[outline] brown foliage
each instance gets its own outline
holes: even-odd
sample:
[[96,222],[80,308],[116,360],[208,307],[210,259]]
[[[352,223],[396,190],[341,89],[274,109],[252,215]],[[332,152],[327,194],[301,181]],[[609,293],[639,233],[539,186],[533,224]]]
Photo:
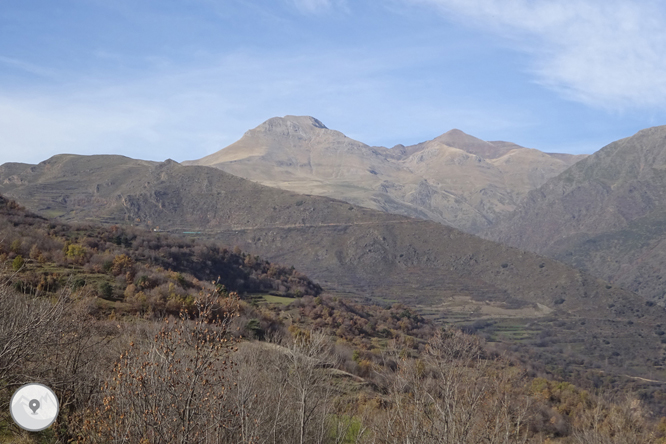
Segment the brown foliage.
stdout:
[[395,363],[395,370],[386,369],[384,375],[387,394],[385,405],[373,419],[372,429],[377,443],[421,442],[438,443],[523,443],[528,441],[528,430],[527,426],[529,399],[520,389],[522,375],[517,369],[508,367],[501,359],[487,359],[478,338],[455,331],[440,331],[429,341],[426,354],[422,359],[413,359],[401,356],[398,350],[389,355]]
[[147,441],[153,443],[207,443],[218,442],[228,434],[227,427],[231,413],[225,407],[225,391],[228,387],[223,373],[231,366],[229,355],[234,348],[227,331],[228,320],[234,315],[233,300],[225,301],[223,308],[210,296],[196,303],[197,312],[194,319],[190,319],[190,314],[183,312],[177,320],[166,320],[154,337],[154,341],[131,342],[129,348],[122,353],[113,370],[113,378],[105,382],[103,389],[103,406],[95,411],[85,425],[81,438],[82,442],[118,443]]

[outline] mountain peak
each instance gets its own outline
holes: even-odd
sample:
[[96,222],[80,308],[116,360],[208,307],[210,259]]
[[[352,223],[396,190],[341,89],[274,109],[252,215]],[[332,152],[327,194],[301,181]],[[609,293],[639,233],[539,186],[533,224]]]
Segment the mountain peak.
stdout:
[[295,162],[305,164],[308,160],[309,153],[314,149],[348,148],[363,149],[368,148],[365,144],[348,138],[341,132],[329,129],[319,120],[310,116],[301,116],[287,115],[287,116],[270,118],[253,129],[247,131],[241,139],[217,152],[198,160],[182,162],[186,165],[204,165],[213,166],[226,162],[233,162],[266,156],[270,158],[272,162],[282,162],[291,165]]
[[452,129],[433,140],[451,147],[459,149],[486,159],[492,159],[500,157],[509,152],[511,148],[499,146],[477,138],[466,133],[458,129]]
[[454,128],[434,138],[433,141],[441,143],[460,149],[467,150],[463,147],[485,145],[487,142],[470,135],[461,130]]
[[455,137],[473,137],[461,130],[456,128],[453,128],[445,133],[441,136],[440,137],[444,136]]
[[321,121],[311,116],[298,116],[288,115],[282,118],[282,119],[286,121],[294,122],[294,123],[310,125],[322,129],[328,129]]
[[310,116],[298,116],[288,115],[283,117],[274,117],[266,121],[247,133],[257,132],[287,135],[309,135],[314,132],[321,130],[329,130],[322,122],[315,118]]

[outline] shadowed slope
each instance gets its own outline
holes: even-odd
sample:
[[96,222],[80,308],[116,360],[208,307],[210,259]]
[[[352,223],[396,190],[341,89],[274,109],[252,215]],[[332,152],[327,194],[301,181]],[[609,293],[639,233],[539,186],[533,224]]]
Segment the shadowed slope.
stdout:
[[487,233],[490,238],[559,259],[652,299],[664,301],[663,277],[666,263],[666,126],[645,129],[631,137],[614,142],[569,169],[530,194],[517,210],[498,226]]

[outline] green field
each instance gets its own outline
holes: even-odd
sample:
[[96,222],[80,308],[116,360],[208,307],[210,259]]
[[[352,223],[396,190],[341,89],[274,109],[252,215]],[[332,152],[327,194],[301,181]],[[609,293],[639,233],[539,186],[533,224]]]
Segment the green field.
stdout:
[[269,303],[288,305],[297,299],[294,298],[269,295],[262,295],[261,298],[264,302]]

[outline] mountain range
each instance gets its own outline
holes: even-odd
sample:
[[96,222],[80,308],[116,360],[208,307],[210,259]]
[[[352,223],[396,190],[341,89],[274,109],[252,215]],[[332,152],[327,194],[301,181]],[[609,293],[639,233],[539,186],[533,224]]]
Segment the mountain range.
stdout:
[[661,304],[666,304],[662,270],[666,269],[666,242],[662,242],[666,233],[665,175],[666,126],[646,129],[633,136],[613,143],[589,157],[544,153],[508,142],[486,142],[457,130],[452,130],[432,140],[411,146],[371,147],[330,129],[313,117],[288,117],[271,119],[247,133],[237,142],[211,155],[189,164],[213,166],[260,183],[301,193],[329,196],[362,206],[391,213],[431,220],[519,248],[551,257],[640,294]]
[[[439,223],[380,212],[326,197],[302,195],[258,184],[210,167],[182,165],[172,161],[150,162],[118,156],[89,156],[59,155],[37,165],[9,164],[0,165],[0,193],[12,197],[31,210],[63,220],[135,225],[198,237],[215,238],[226,244],[302,270],[330,293],[391,304],[398,302],[410,304],[437,321],[460,323],[482,322],[478,325],[492,327],[494,322],[507,322],[520,341],[538,345],[540,352],[551,354],[556,365],[580,365],[590,359],[609,370],[641,376],[661,374],[666,356],[661,340],[661,326],[666,325],[666,313],[660,306],[648,305],[642,297],[550,259],[476,237]],[[502,332],[490,329],[491,336]]]
[[457,130],[452,130],[432,140],[409,146],[398,145],[392,148],[372,147],[328,128],[316,118],[305,116],[274,117],[246,133],[240,140],[217,152],[198,160],[183,162],[187,165],[212,166],[232,174],[269,186],[301,193],[331,197],[357,205],[387,212],[436,221],[472,233],[478,233],[488,228],[501,216],[511,212],[528,192],[561,172],[585,156],[564,154],[549,154],[507,142],[486,142]]

